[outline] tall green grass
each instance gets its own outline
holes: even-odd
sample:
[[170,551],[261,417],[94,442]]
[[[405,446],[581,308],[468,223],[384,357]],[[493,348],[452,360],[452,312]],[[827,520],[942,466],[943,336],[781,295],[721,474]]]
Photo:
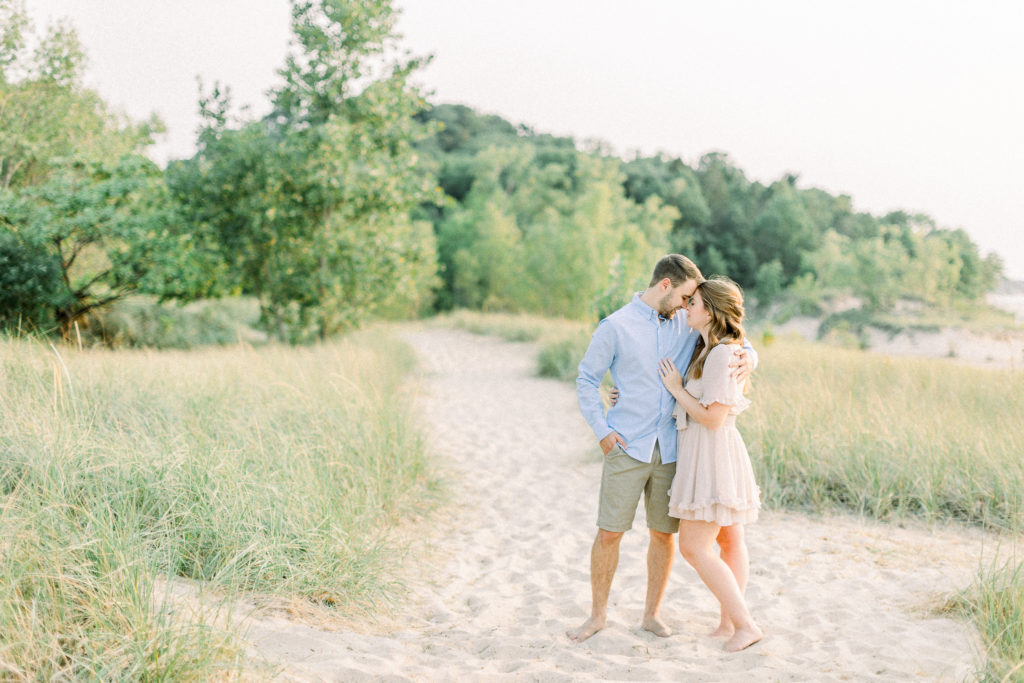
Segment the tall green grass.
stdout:
[[243,347],[187,352],[53,350],[37,343],[0,340],[0,678],[203,679],[239,668],[239,647],[228,633],[177,617],[174,602],[160,599],[156,583],[169,576],[201,581],[225,595],[248,592],[303,599],[351,613],[393,600],[398,579],[392,568],[398,552],[388,534],[397,521],[426,510],[436,489],[420,435],[409,413],[405,379],[414,361],[408,348],[373,332],[339,343],[311,348]]
[[760,346],[760,364],[752,382],[754,406],[743,418],[741,427],[751,451],[766,503],[778,507],[845,508],[882,519],[905,515],[955,520],[1002,530],[1024,530],[1024,427],[1018,399],[1024,389],[1024,372],[974,369],[947,361],[909,358],[891,359],[881,355],[791,341]]

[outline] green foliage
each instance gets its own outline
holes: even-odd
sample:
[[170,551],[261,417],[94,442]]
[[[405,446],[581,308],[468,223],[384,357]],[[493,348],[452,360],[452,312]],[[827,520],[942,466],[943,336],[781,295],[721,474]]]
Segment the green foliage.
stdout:
[[[426,155],[441,163],[458,165],[463,162],[470,161],[475,154],[489,147],[507,147],[516,143],[520,130],[499,116],[479,114],[465,105],[440,104],[421,110],[416,119],[433,127],[436,133],[420,142],[418,148]],[[459,194],[456,188],[459,184],[449,185],[444,182],[445,172],[441,173],[442,186],[447,194],[461,201],[469,187]]]
[[701,157],[697,170],[702,192],[710,212],[710,219],[705,229],[695,233],[695,261],[705,274],[719,274],[728,275],[743,287],[752,286],[759,263],[754,249],[756,244],[753,223],[764,188],[759,183],[751,183],[740,169],[733,165],[727,154],[713,153]]
[[144,123],[131,124],[112,114],[99,96],[82,85],[85,56],[74,30],[62,22],[54,25],[38,38],[35,50],[30,55],[25,46],[32,34],[32,23],[15,1],[1,0],[0,8],[0,103],[0,188],[21,188],[41,183],[67,162],[109,162],[129,153],[136,152],[149,143],[153,134],[162,130],[162,124],[155,117]]
[[62,285],[59,261],[41,245],[23,244],[16,234],[0,228],[0,328],[28,330],[32,329],[47,330],[54,324],[53,312],[60,302]]
[[543,377],[548,377],[568,381],[574,381],[578,374],[578,367],[591,341],[591,335],[584,330],[575,334],[547,342],[542,347],[538,355],[538,374]]
[[202,101],[205,122],[196,156],[169,169],[168,182],[196,246],[192,256],[206,265],[195,272],[212,275],[193,288],[192,295],[246,292],[260,299],[263,326],[279,339],[293,342],[330,335],[357,326],[372,310],[404,300],[421,309],[434,282],[436,265],[432,235],[410,218],[411,209],[429,197],[426,180],[415,172],[417,158],[412,145],[423,133],[414,116],[424,103],[407,79],[420,62],[384,63],[395,19],[389,2],[360,3],[323,0],[293,3],[293,31],[297,48],[281,71],[286,84],[273,93],[275,111],[263,121],[231,125],[229,96],[216,89]]
[[[448,201],[441,209],[421,207],[421,214],[434,220],[444,284],[437,297],[439,309],[463,306],[487,310],[522,310],[583,317],[592,311],[602,317],[627,301],[631,292],[643,287],[652,262],[666,250],[691,255],[705,274],[728,274],[761,301],[786,300],[793,312],[817,312],[824,298],[854,295],[874,313],[890,310],[898,299],[911,297],[939,307],[953,298],[977,300],[993,287],[1002,268],[997,256],[982,257],[964,232],[939,229],[928,216],[894,212],[882,217],[853,211],[850,196],[835,196],[816,188],[800,189],[797,176],[788,174],[769,186],[750,181],[725,153],[706,154],[695,168],[669,156],[637,157],[625,164],[600,153],[582,154],[573,140],[540,135],[493,116],[480,115],[463,106],[439,105],[420,115],[438,130],[419,145],[425,156],[424,168],[436,173]],[[623,194],[641,211],[633,214],[620,203]]]
[[977,300],[994,286],[1001,266],[996,258],[982,259],[978,256],[977,247],[963,236],[962,231],[936,230],[928,221],[906,222],[880,226],[877,236],[854,240],[831,230],[826,233],[819,248],[805,256],[812,269],[819,287],[827,291],[849,293],[863,298],[872,311],[888,311],[899,298],[912,298],[937,306],[946,306],[951,299]]
[[795,188],[795,178],[775,182],[767,191],[767,198],[753,225],[754,249],[759,265],[755,274],[755,281],[759,287],[763,284],[759,275],[766,275],[761,270],[766,264],[777,263],[782,267],[778,277],[780,285],[788,285],[802,272],[804,255],[814,249],[820,236],[815,229],[805,208]]
[[654,197],[677,210],[671,234],[669,248],[674,253],[693,254],[699,233],[709,226],[711,213],[702,193],[699,179],[694,171],[677,159],[668,159],[663,157],[643,158],[639,156],[623,166],[626,177],[624,185],[627,196],[641,204]]
[[136,295],[114,303],[96,315],[88,330],[82,332],[84,343],[100,343],[111,348],[143,347],[161,349],[184,349],[215,345],[227,345],[241,343],[261,344],[267,342],[267,336],[256,329],[259,318],[259,303],[252,299],[232,298],[199,301],[185,305],[160,302],[151,297]]
[[[176,244],[168,231],[168,219],[161,175],[153,163],[142,157],[135,155],[122,157],[116,164],[78,162],[57,169],[41,184],[0,193],[0,218],[8,227],[6,242],[26,254],[35,254],[45,264],[58,264],[60,276],[58,283],[50,276],[34,307],[51,306],[53,318],[65,334],[94,310],[107,305],[142,287],[173,259]],[[46,319],[37,315],[38,323]],[[0,313],[10,319],[11,313]]]
[[141,287],[154,284],[154,273],[168,262],[174,250],[166,240],[166,203],[156,166],[138,155],[161,125],[157,120],[132,125],[111,114],[99,96],[82,86],[85,55],[72,27],[58,22],[35,40],[35,50],[28,51],[33,26],[19,3],[6,0],[0,4],[3,28],[0,34],[0,176],[0,258],[13,262],[0,275],[5,293],[0,300],[0,326],[48,330],[55,326],[66,332],[93,311]]
[[784,290],[784,273],[783,266],[777,259],[761,264],[758,269],[755,278],[756,282],[755,293],[759,304],[763,305],[771,303]]
[[[565,145],[536,143],[512,147],[484,149],[475,156],[474,180],[463,202],[447,208],[439,226],[439,257],[444,267],[450,304],[492,310],[526,311],[577,318],[591,318],[598,300],[621,300],[644,282],[651,264],[666,248],[674,212],[653,198],[640,206],[624,196],[619,163],[579,152]],[[609,272],[615,273],[616,290],[609,291]]]

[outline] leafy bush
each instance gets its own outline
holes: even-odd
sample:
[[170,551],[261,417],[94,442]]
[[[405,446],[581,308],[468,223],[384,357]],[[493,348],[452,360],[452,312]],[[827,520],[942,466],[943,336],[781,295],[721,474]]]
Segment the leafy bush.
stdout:
[[578,366],[588,347],[591,338],[590,334],[578,333],[565,338],[559,339],[543,344],[538,356],[539,375],[564,380],[575,380]]
[[86,337],[114,348],[126,347],[173,348],[190,348],[213,345],[222,345],[242,342],[261,343],[266,341],[266,335],[254,329],[259,317],[258,303],[252,299],[230,299],[201,301],[185,306],[158,303],[151,298],[139,296],[119,302],[97,315]]
[[53,311],[62,290],[60,265],[58,259],[43,248],[24,243],[14,233],[0,230],[0,328],[15,329],[50,329],[54,324]]

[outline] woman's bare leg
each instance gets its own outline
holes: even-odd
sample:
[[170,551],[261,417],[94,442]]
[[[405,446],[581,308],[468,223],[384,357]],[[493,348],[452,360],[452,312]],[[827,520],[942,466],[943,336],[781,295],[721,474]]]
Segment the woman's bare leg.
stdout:
[[680,520],[679,545],[681,553],[688,563],[693,566],[702,580],[719,601],[723,612],[736,629],[724,646],[727,651],[733,652],[741,650],[759,641],[764,636],[754,622],[748,610],[736,579],[731,569],[714,550],[714,543],[720,529],[717,525],[706,522]]
[[[741,594],[745,594],[749,573],[749,556],[745,542],[744,529],[743,525],[737,524],[720,528],[716,541],[720,549],[720,557],[729,567],[735,578]],[[719,626],[711,635],[715,637],[730,638],[734,633],[736,629],[723,610]]]

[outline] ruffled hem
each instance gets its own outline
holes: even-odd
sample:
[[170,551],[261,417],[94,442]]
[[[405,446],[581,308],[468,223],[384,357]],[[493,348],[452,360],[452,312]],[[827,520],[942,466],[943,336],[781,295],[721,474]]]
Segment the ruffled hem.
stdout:
[[758,509],[761,507],[760,498],[760,488],[755,486],[753,498],[736,498],[728,499],[719,497],[703,499],[699,501],[684,502],[672,501],[671,499],[669,504],[671,508],[684,509],[697,509],[718,506],[724,506],[734,510],[741,510]]
[[729,526],[737,524],[746,524],[755,522],[758,518],[760,507],[760,502],[752,504],[745,502],[737,506],[717,502],[707,504],[669,505],[668,515],[674,518],[691,521],[699,521],[715,523],[719,526]]

